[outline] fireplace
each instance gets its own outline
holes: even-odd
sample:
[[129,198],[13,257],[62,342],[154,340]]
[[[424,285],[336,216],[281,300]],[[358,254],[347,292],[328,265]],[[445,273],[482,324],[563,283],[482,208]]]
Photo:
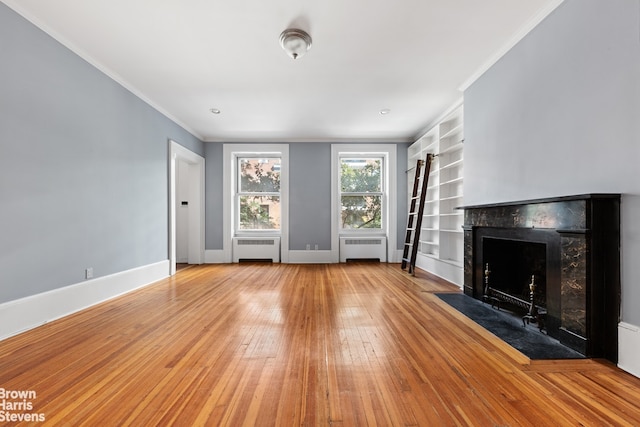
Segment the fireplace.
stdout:
[[524,317],[531,306],[531,281],[535,283],[533,298],[537,316],[529,316],[526,320],[535,320],[545,332],[567,346],[588,357],[603,357],[617,363],[617,326],[619,319],[620,296],[619,255],[620,227],[619,212],[620,194],[589,194],[584,195],[485,205],[465,206],[464,241],[464,290],[467,294],[495,305],[504,304],[521,311]]

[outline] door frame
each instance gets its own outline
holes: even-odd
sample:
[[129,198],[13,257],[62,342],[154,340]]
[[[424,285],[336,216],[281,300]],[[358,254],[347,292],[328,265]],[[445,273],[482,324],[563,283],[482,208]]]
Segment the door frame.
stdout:
[[205,242],[205,159],[201,156],[172,140],[169,140],[169,240],[168,244],[169,248],[170,275],[174,275],[176,271],[176,213],[177,189],[176,164],[180,159],[189,165],[189,190],[188,241],[188,264],[204,264]]

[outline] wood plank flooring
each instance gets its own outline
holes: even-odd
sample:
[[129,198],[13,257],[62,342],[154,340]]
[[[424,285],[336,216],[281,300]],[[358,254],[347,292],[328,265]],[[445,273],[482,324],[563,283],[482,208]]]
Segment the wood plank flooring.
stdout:
[[640,425],[640,380],[601,360],[531,361],[438,299],[433,292],[458,292],[457,288],[420,271],[414,278],[394,264],[347,264],[325,265],[211,265],[191,267],[166,280],[60,320],[0,342],[0,388],[9,391],[33,391],[37,395],[24,400],[32,406],[28,411],[7,411],[43,414],[46,425],[93,426],[296,426],[636,426]]

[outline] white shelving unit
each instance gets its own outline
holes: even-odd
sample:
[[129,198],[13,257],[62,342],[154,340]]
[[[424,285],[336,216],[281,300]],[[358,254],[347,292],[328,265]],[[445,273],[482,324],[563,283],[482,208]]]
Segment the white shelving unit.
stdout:
[[[455,208],[463,205],[463,162],[463,143],[464,139],[463,122],[463,108],[461,104],[453,110],[408,149],[408,164],[411,169],[418,159],[425,159],[428,153],[437,154],[432,164],[429,180],[416,266],[462,286],[463,282],[463,211]],[[409,183],[413,183],[413,174],[408,174]]]

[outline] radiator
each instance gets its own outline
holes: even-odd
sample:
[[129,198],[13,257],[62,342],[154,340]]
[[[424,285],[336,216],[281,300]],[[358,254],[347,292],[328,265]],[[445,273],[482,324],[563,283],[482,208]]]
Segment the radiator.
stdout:
[[233,237],[232,252],[233,263],[236,263],[242,260],[270,260],[274,262],[280,262],[280,237]]
[[341,237],[339,250],[340,262],[346,262],[347,260],[370,259],[377,259],[381,262],[387,262],[387,252],[386,237],[382,237]]

